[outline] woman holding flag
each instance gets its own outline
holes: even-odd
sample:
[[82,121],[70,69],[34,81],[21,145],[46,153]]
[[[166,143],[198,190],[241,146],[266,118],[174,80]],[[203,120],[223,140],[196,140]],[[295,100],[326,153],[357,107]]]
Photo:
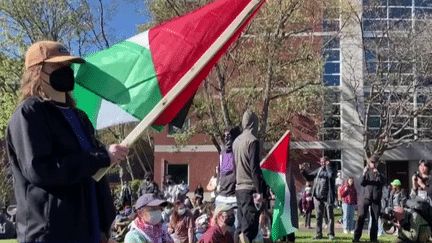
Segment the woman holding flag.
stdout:
[[11,118],[6,131],[7,150],[14,178],[14,187],[17,204],[17,233],[19,242],[101,242],[103,233],[108,233],[111,223],[115,216],[115,210],[107,181],[103,179],[97,182],[91,178],[100,168],[119,163],[125,159],[129,151],[128,147],[116,144],[112,145],[107,149],[96,140],[93,127],[86,114],[75,107],[75,103],[70,93],[74,87],[74,75],[71,63],[85,63],[83,59],[72,55],[59,42],[43,41],[32,45],[26,53],[25,66],[21,89],[21,101]]

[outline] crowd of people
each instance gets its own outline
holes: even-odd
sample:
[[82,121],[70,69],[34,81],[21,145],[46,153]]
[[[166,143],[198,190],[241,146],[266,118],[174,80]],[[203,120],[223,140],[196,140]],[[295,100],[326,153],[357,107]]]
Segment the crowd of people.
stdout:
[[[26,54],[20,102],[11,118],[6,131],[6,147],[14,181],[14,190],[17,203],[15,230],[19,242],[134,242],[263,242],[263,236],[268,237],[271,220],[270,198],[274,197],[265,182],[259,165],[261,153],[258,138],[258,116],[249,110],[243,114],[242,127],[231,127],[224,135],[225,145],[213,178],[206,188],[214,192],[211,201],[204,202],[204,189],[200,184],[195,190],[192,199],[187,196],[190,189],[185,182],[176,182],[168,175],[161,189],[153,180],[153,174],[147,174],[139,190],[136,202],[132,197],[130,185],[122,184],[122,211],[117,216],[107,178],[96,181],[91,177],[101,168],[119,164],[126,159],[130,149],[122,144],[103,145],[96,139],[94,127],[85,113],[77,107],[71,93],[74,87],[74,76],[71,63],[85,63],[84,59],[72,55],[59,43],[51,41],[42,41],[31,45]],[[370,240],[376,243],[380,224],[383,229],[394,228],[398,233],[397,242],[426,242],[430,240],[432,181],[430,174],[430,164],[425,160],[420,161],[419,170],[413,177],[413,186],[409,198],[404,193],[398,180],[391,182],[392,189],[383,197],[388,181],[378,169],[379,159],[375,156],[370,156],[356,190],[354,178],[348,178],[343,186],[336,170],[327,157],[320,158],[320,168],[311,172],[305,165],[300,166],[301,174],[312,184],[305,188],[301,205],[309,228],[313,209],[317,220],[315,239],[323,239],[323,220],[327,220],[330,241],[335,239],[334,207],[341,201],[344,214],[343,220],[345,232],[354,230],[354,242],[359,242],[366,217],[370,217]],[[295,235],[291,233],[284,238],[290,242],[295,241]],[[357,224],[353,223],[355,207],[358,211]],[[357,198],[357,189],[362,196]],[[0,230],[7,229],[2,224]]]
[[[134,206],[134,212],[125,210],[117,217],[112,226],[111,240],[120,242],[171,242],[262,242],[270,236],[270,224],[269,203],[263,201],[268,194],[259,165],[259,146],[256,137],[258,123],[257,116],[248,110],[243,117],[243,129],[237,126],[230,129],[225,133],[225,146],[220,155],[220,160],[206,188],[213,193],[208,201],[204,201],[204,189],[200,183],[193,192],[193,197],[189,198],[190,187],[183,182],[177,184],[171,176],[167,175],[161,188],[154,182],[152,173],[147,174],[139,188],[138,193],[139,197]],[[126,185],[121,194],[124,208],[131,208],[126,196],[129,190]]]
[[[354,177],[347,177],[342,185],[335,182],[338,178],[335,167],[331,165],[327,157],[321,158],[319,168],[313,171],[306,169],[304,164],[300,165],[300,170],[307,182],[301,196],[301,211],[305,219],[305,227],[311,228],[311,219],[312,211],[315,210],[316,220],[316,226],[314,239],[324,239],[322,231],[323,218],[327,218],[329,240],[334,240],[334,217],[333,208],[342,204],[342,215],[343,233],[353,233],[353,242],[360,242],[361,237],[366,219],[369,219],[369,233],[371,242],[378,242],[378,236],[385,231],[398,234],[396,242],[432,242],[431,236],[432,208],[432,187],[431,164],[425,160],[420,160],[418,169],[412,178],[412,188],[409,195],[404,190],[400,180],[396,179],[389,183],[384,175],[378,170],[379,158],[371,155],[356,188]],[[357,218],[354,217],[357,209]]]

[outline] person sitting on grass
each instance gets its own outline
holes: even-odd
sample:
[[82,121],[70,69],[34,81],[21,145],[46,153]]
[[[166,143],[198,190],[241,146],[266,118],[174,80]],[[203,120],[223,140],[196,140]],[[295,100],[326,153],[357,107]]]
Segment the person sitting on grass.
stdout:
[[228,204],[223,203],[216,208],[213,216],[211,222],[211,226],[204,234],[200,239],[199,243],[234,243],[233,235],[228,231],[228,228],[233,226],[235,221],[234,210],[235,206]]
[[154,194],[143,194],[137,201],[135,205],[135,209],[137,210],[137,216],[135,220],[131,223],[130,227],[130,231],[126,234],[124,243],[149,243],[151,242],[155,243],[164,242],[174,242],[167,230],[166,226],[162,224],[162,208],[167,205],[166,201],[158,199]]

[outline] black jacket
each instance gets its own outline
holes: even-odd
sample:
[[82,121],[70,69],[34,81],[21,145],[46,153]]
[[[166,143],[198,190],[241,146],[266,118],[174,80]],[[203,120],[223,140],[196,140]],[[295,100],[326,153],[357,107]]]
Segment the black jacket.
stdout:
[[312,172],[308,173],[306,170],[301,171],[302,174],[307,181],[314,181],[312,192],[313,197],[318,199],[323,200],[330,204],[334,204],[336,197],[336,190],[335,181],[337,174],[336,169],[330,164],[324,167],[321,167]]
[[368,170],[365,175],[362,176],[361,186],[360,191],[361,199],[366,199],[379,202],[381,201],[383,193],[382,194],[383,188],[387,184],[387,180],[382,173],[377,172],[379,173],[376,174],[369,170]]
[[[90,207],[89,190],[92,176],[100,168],[110,165],[110,160],[107,150],[94,138],[94,130],[86,114],[76,108],[76,112],[85,133],[90,135],[89,139],[96,148],[95,152],[84,152],[71,126],[64,116],[53,103],[37,97],[32,97],[19,104],[9,123],[6,132],[8,154],[13,174],[15,195],[17,202],[17,211],[16,218],[18,242],[59,241],[83,241],[89,238],[90,230]],[[96,193],[100,226],[102,232],[109,232],[109,228],[115,216],[115,210],[107,181],[103,179],[96,183]]]

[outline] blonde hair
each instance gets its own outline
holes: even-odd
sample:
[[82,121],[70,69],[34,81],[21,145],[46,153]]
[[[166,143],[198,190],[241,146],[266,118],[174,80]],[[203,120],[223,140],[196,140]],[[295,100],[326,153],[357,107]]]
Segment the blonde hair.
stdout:
[[[41,74],[43,66],[43,63],[40,63],[25,69],[21,80],[20,94],[21,92],[19,103],[27,99],[28,98],[37,96],[48,99],[48,95],[44,91],[42,84]],[[66,104],[72,107],[76,107],[76,103],[72,96],[69,92],[66,92]]]
[[42,69],[42,63],[30,67],[27,69],[25,69],[21,80],[21,86],[20,91],[21,93],[19,102],[21,102],[28,98],[35,96],[39,96],[44,98],[48,98],[46,94],[45,94],[43,90],[40,76]]

